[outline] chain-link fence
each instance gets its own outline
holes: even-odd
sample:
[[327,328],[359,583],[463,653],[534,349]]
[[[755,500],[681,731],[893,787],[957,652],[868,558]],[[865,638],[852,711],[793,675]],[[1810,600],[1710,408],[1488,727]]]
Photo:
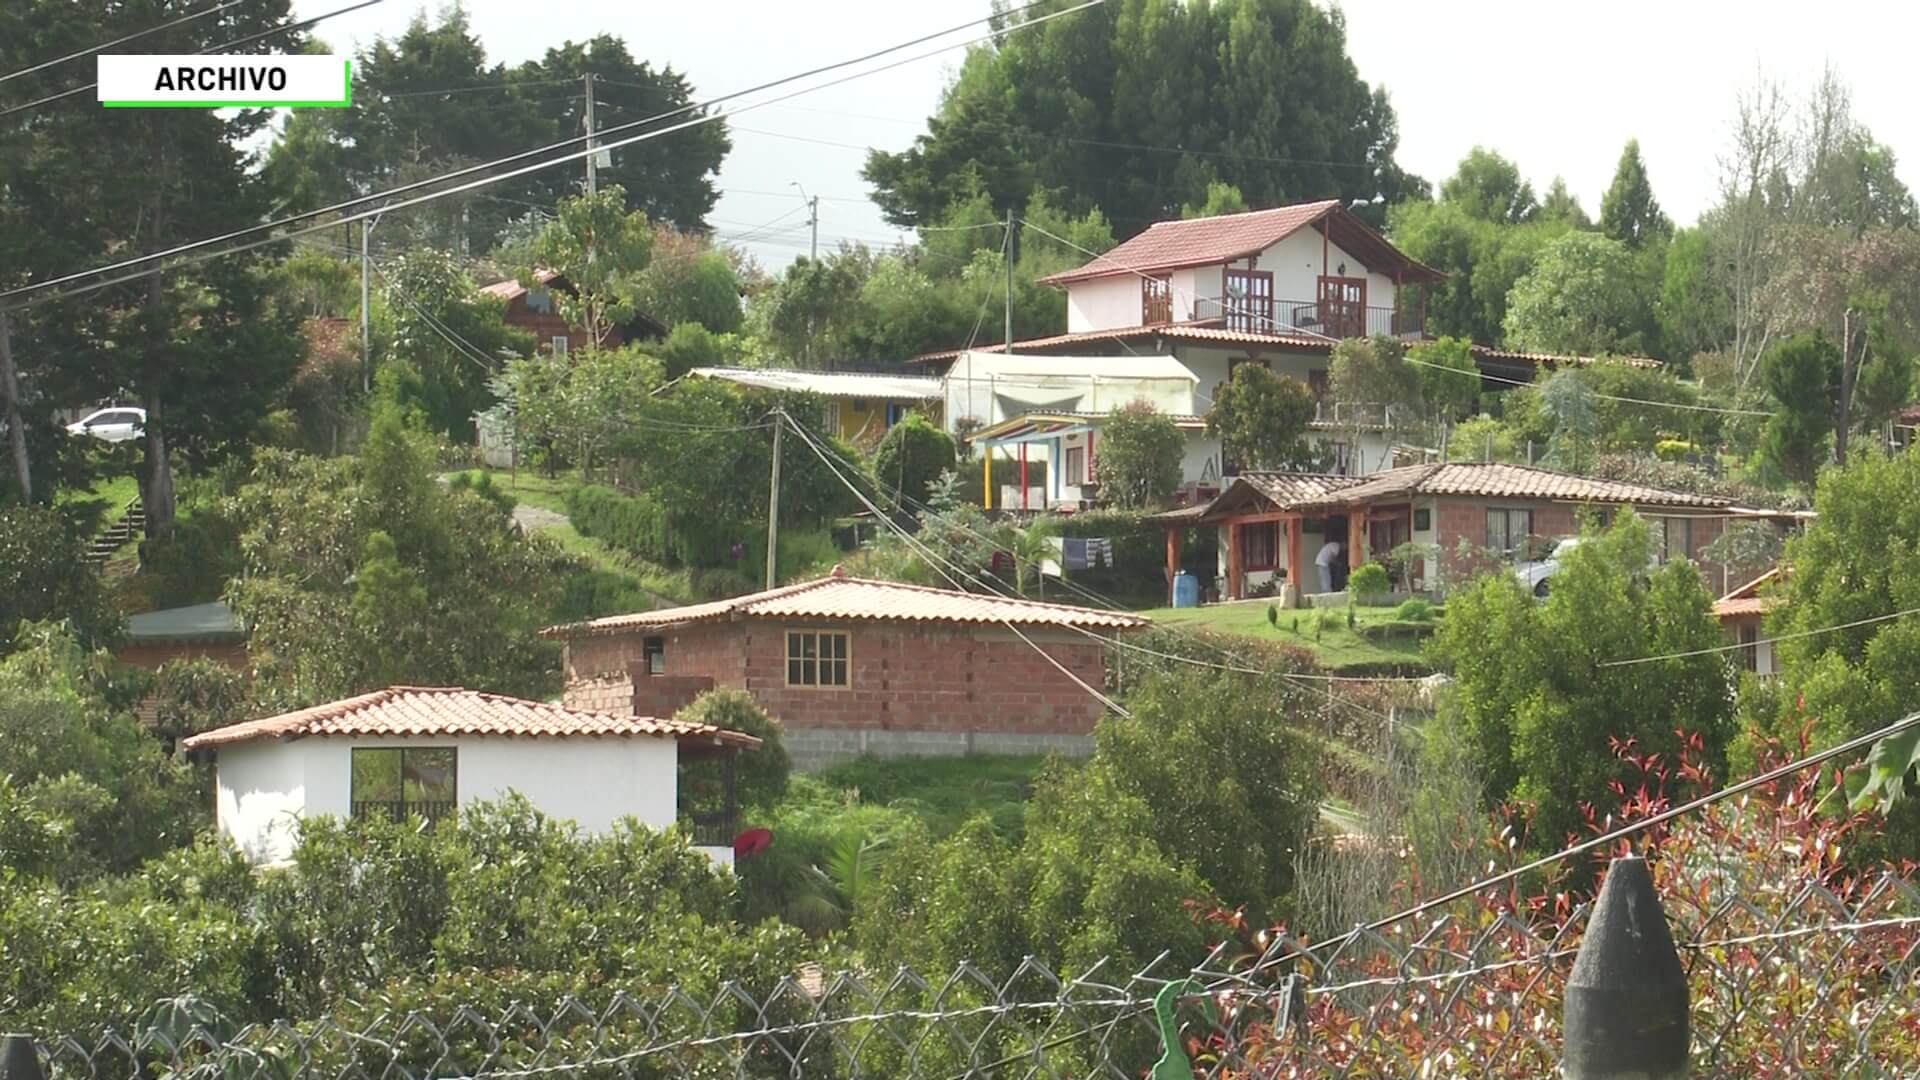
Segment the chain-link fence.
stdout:
[[[1173,1048],[1205,1077],[1421,1077],[1554,1075],[1561,1063],[1563,999],[1590,913],[1584,905],[1522,919],[1489,900],[1385,934],[1353,934],[1319,946],[1282,937],[1255,941],[1263,950],[1235,956],[1225,947],[1192,971],[1162,961],[1132,974],[1094,969],[1066,978],[1033,960],[1001,978],[966,966],[936,979],[911,972],[800,972],[758,997],[729,986],[712,998],[611,992],[604,1001],[569,1000],[487,1016],[459,1007],[430,1013],[365,1011],[367,1023],[325,1021],[235,1027],[190,998],[164,1004],[126,1031],[36,1038],[39,1063],[53,1078],[245,1078],[402,1080],[561,1077],[807,1077],[811,1078],[1140,1077]],[[1810,883],[1791,896],[1753,896],[1702,906],[1671,890],[1663,897],[1690,993],[1693,1076],[1908,1076],[1920,1059],[1920,896],[1905,880],[1891,876],[1838,889]]]

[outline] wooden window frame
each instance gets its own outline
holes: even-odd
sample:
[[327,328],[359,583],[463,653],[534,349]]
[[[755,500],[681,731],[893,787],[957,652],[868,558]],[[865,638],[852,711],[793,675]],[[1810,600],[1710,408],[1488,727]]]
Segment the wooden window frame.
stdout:
[[648,636],[643,639],[643,659],[648,675],[665,675],[665,638],[661,636]]
[[[1244,332],[1272,332],[1274,320],[1274,285],[1273,272],[1227,266],[1224,271],[1222,282],[1223,292],[1221,303],[1224,328]],[[1235,307],[1232,287],[1236,277],[1246,282],[1247,286],[1243,299],[1251,301],[1244,310]],[[1264,292],[1253,287],[1254,282],[1264,282]],[[1259,304],[1264,304],[1265,311],[1259,311]]]
[[1078,486],[1084,484],[1088,477],[1085,445],[1065,447],[1064,454],[1062,482]]
[[1175,315],[1170,274],[1142,275],[1140,284],[1141,292],[1141,326],[1175,322]]
[[553,335],[550,339],[549,346],[553,356],[565,356],[570,354],[570,335]]
[[[1530,536],[1534,535],[1534,510],[1530,507],[1487,506],[1486,511],[1486,547],[1507,556],[1513,556]],[[1504,531],[1506,535],[1506,547],[1495,547],[1491,533],[1491,522],[1495,514],[1504,516]],[[1511,526],[1515,514],[1525,515],[1525,528],[1516,539]]]
[[[1242,551],[1240,563],[1243,572],[1257,572],[1278,570],[1278,562],[1280,521],[1246,523],[1236,526],[1240,531],[1240,540]],[[1257,559],[1253,548],[1248,541],[1254,530],[1266,530],[1269,539],[1265,560]]]
[[[1368,278],[1323,274],[1316,279],[1316,306],[1322,332],[1341,339],[1367,336],[1368,294]],[[1335,320],[1327,309],[1329,304],[1336,304],[1344,308],[1351,308],[1357,326],[1345,319]],[[1330,285],[1336,294],[1344,291],[1349,286],[1358,286],[1358,298],[1356,302],[1329,295]]]
[[1676,524],[1680,526],[1681,538],[1681,549],[1678,554],[1679,558],[1691,560],[1693,544],[1693,519],[1689,517],[1668,516],[1659,518],[1662,530],[1660,563],[1664,565],[1676,557],[1673,547],[1673,531]]
[[[349,769],[349,814],[356,818],[370,816],[373,806],[399,806],[399,821],[411,818],[410,805],[438,807],[436,810],[423,810],[419,816],[427,820],[436,820],[457,810],[459,803],[459,759],[457,746],[436,745],[428,746],[371,746],[350,748]],[[360,799],[355,786],[357,773],[352,764],[360,754],[393,753],[400,755],[401,782],[400,798],[395,800]],[[450,778],[451,798],[443,800],[408,800],[406,793],[407,756],[411,753],[444,753],[450,756]]]
[[[784,677],[786,688],[800,690],[846,691],[851,688],[852,661],[851,634],[846,630],[804,629],[787,631],[785,635]],[[838,638],[841,643],[840,656],[822,657],[820,642]],[[838,663],[840,682],[823,682],[820,673],[823,665]],[[812,637],[814,644],[814,652],[811,658],[796,652],[796,644]],[[813,665],[815,681],[795,680],[796,670],[804,674],[807,664]]]

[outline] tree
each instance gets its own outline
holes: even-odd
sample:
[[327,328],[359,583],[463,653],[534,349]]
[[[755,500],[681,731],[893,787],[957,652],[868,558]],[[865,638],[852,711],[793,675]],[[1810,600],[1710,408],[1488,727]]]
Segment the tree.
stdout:
[[1382,334],[1369,338],[1354,338],[1341,341],[1332,348],[1329,375],[1331,396],[1343,412],[1345,422],[1356,444],[1361,426],[1383,421],[1389,430],[1403,430],[1417,421],[1422,409],[1422,370],[1405,363],[1406,344]]
[[560,200],[555,217],[536,237],[527,254],[531,262],[517,271],[522,284],[530,289],[541,288],[540,271],[552,271],[564,277],[573,289],[552,291],[556,309],[572,324],[587,330],[589,349],[604,345],[612,328],[632,318],[636,310],[637,275],[649,264],[654,234],[643,212],[627,210],[624,189],[610,184],[595,194],[573,196]]
[[22,622],[64,621],[80,646],[86,649],[113,646],[124,629],[124,618],[109,597],[93,567],[83,557],[82,546],[70,535],[58,512],[48,507],[0,506],[0,657],[11,650]]
[[1471,343],[1463,339],[1443,336],[1437,340],[1416,345],[1406,351],[1405,361],[1416,370],[1420,385],[1420,395],[1426,404],[1440,412],[1443,420],[1453,421],[1471,414],[1478,405],[1481,386],[1480,372],[1471,352]]
[[1496,224],[1519,224],[1533,219],[1539,211],[1531,185],[1521,177],[1517,165],[1495,152],[1476,145],[1461,162],[1454,175],[1440,185],[1439,201],[1456,205],[1471,217]]
[[956,466],[956,451],[953,439],[919,413],[913,411],[889,429],[874,451],[872,460],[873,476],[898,499],[904,498],[918,502],[926,499],[933,481]]
[[1515,282],[1508,297],[1504,328],[1507,346],[1523,350],[1588,355],[1639,351],[1645,348],[1646,291],[1635,259],[1625,245],[1606,236],[1575,231],[1548,244],[1531,270]]
[[741,303],[742,284],[734,253],[714,248],[708,236],[661,227],[655,231],[650,260],[634,277],[636,307],[640,311],[672,328],[692,324],[719,335],[738,330],[744,318]]
[[1173,421],[1142,399],[1112,412],[1100,429],[1101,447],[1094,468],[1103,498],[1121,507],[1149,507],[1172,493],[1181,481],[1181,462],[1186,440]]
[[1306,437],[1317,410],[1314,396],[1303,380],[1275,374],[1265,364],[1245,363],[1237,366],[1230,381],[1217,389],[1207,416],[1207,435],[1221,439],[1225,453],[1244,467],[1269,470],[1302,468],[1310,462],[1311,452]]
[[1673,224],[1660,209],[1652,191],[1637,139],[1629,139],[1622,152],[1614,177],[1601,202],[1600,232],[1632,249],[1637,249],[1671,236]]
[[1547,194],[1541,201],[1536,217],[1540,220],[1562,222],[1576,229],[1588,229],[1592,227],[1591,219],[1568,188],[1563,177],[1555,176]]
[[433,250],[417,250],[394,258],[380,272],[390,328],[385,359],[398,362],[394,373],[403,406],[421,409],[430,428],[464,444],[473,439],[474,415],[495,402],[489,383],[513,356],[533,353],[532,335],[506,324],[504,302],[478,293],[472,280],[451,257]]
[[[1724,642],[1699,572],[1685,560],[1673,560],[1649,573],[1650,537],[1645,523],[1625,512],[1603,533],[1590,529],[1561,563],[1548,598],[1540,603],[1507,571],[1486,575],[1448,599],[1447,613],[1428,650],[1456,679],[1450,706],[1464,726],[1490,804],[1513,799],[1534,809],[1526,845],[1535,850],[1555,850],[1570,836],[1586,835],[1582,804],[1603,805],[1610,801],[1609,782],[1632,780],[1613,745],[1630,739],[1639,753],[1674,754],[1684,739],[1699,736],[1705,765],[1718,766],[1733,731],[1733,711],[1724,659],[1718,652],[1686,653],[1715,649]],[[1654,663],[1609,666],[1610,661],[1668,654],[1684,654]],[[1647,708],[1621,708],[1622,702],[1657,703]]]
[[1559,468],[1576,473],[1592,462],[1595,451],[1592,443],[1600,428],[1592,394],[1581,372],[1569,369],[1556,372],[1541,385],[1538,392],[1539,408],[1547,422],[1550,433],[1547,449],[1547,460]]
[[710,367],[739,367],[747,360],[750,342],[734,334],[717,334],[710,331],[701,322],[682,322],[673,327],[664,341],[644,345],[644,349],[660,361],[664,378],[670,382],[686,375],[695,368]]
[[1428,287],[1428,331],[1488,344],[1501,343],[1509,293],[1515,282],[1532,269],[1545,246],[1573,229],[1563,220],[1540,218],[1521,225],[1500,225],[1470,215],[1459,203],[1443,202],[1405,202],[1389,212],[1389,231],[1396,245],[1418,260],[1450,274],[1446,280]]
[[1182,207],[1180,216],[1184,219],[1204,218],[1244,212],[1249,208],[1239,189],[1233,185],[1217,181],[1208,183],[1203,203],[1196,205],[1189,203]]
[[[1037,190],[1059,194],[1063,205],[1078,212],[1097,203],[1126,234],[1206,201],[1209,183],[1230,184],[1254,207],[1331,196],[1382,208],[1425,188],[1396,165],[1397,123],[1386,94],[1362,81],[1346,51],[1344,18],[1303,0],[1228,0],[1208,6],[1129,0],[999,38],[969,52],[924,134],[902,153],[870,153],[864,173],[888,219],[907,227],[933,222],[971,187],[985,192],[996,215],[1019,210]],[[1008,11],[1001,24],[1008,29],[1026,15]]]
[[1683,365],[1697,354],[1721,348],[1734,339],[1732,305],[1720,276],[1710,264],[1713,246],[1709,226],[1677,230],[1667,246],[1659,291],[1655,306],[1660,339],[1670,364]]
[[1811,492],[1833,428],[1833,399],[1839,378],[1839,360],[1836,349],[1821,333],[1797,335],[1773,345],[1762,364],[1763,383],[1774,400],[1774,413],[1767,421],[1761,450],[1765,458],[1790,478]]
[[[92,293],[83,305],[64,307],[59,318],[33,319],[14,327],[13,354],[39,357],[52,377],[34,380],[37,389],[71,399],[128,394],[147,410],[139,475],[149,536],[163,536],[173,525],[175,456],[202,467],[242,448],[257,421],[275,405],[303,356],[297,312],[277,304],[261,251],[144,277]],[[77,97],[36,107],[6,152],[6,216],[29,220],[22,269],[43,278],[251,226],[267,216],[271,205],[265,185],[250,171],[247,144],[270,119],[270,110],[102,110]],[[39,0],[22,10],[0,59],[16,68],[72,49],[76,40],[104,42],[159,22],[145,4],[76,7],[53,0]],[[216,20],[196,20],[141,38],[141,48],[174,55],[208,51],[238,36],[261,37],[238,52],[281,52],[302,47],[302,37],[289,31],[289,0],[270,0]],[[51,69],[8,84],[11,101],[65,89],[70,70]]]
[[[674,714],[675,721],[705,725],[749,735],[762,740],[759,747],[739,751],[734,765],[737,789],[733,793],[742,806],[766,809],[778,803],[787,789],[792,764],[783,743],[781,722],[769,716],[750,694],[742,690],[718,689],[705,692]],[[717,759],[698,760],[681,766],[683,776],[690,774],[696,786],[718,780]]]

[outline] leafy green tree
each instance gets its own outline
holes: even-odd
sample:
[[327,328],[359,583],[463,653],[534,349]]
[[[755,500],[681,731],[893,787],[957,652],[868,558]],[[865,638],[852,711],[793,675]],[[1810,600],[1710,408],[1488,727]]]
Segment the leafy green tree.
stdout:
[[1576,473],[1592,463],[1596,450],[1593,444],[1599,429],[1599,422],[1594,405],[1595,399],[1582,373],[1574,370],[1560,370],[1549,377],[1539,388],[1539,408],[1551,431],[1547,446],[1547,461],[1559,468]]
[[1591,219],[1568,188],[1564,179],[1556,175],[1545,197],[1541,200],[1537,216],[1538,220],[1562,222],[1576,229],[1587,229],[1592,227]]
[[395,373],[403,404],[422,410],[430,427],[456,441],[471,442],[474,428],[473,415],[494,403],[488,382],[513,357],[532,353],[534,345],[531,335],[506,324],[504,303],[478,293],[472,280],[449,255],[431,250],[417,250],[392,259],[381,271],[390,328],[386,357],[403,365]]
[[1455,461],[1485,461],[1508,462],[1520,460],[1516,450],[1516,435],[1507,424],[1489,415],[1482,414],[1461,422],[1453,428],[1447,446],[1447,459]]
[[1234,185],[1252,207],[1326,196],[1389,205],[1425,187],[1396,165],[1397,122],[1385,93],[1362,82],[1346,52],[1344,18],[1302,0],[1230,0],[1203,7],[1152,0],[1127,0],[1046,24],[969,52],[925,134],[903,153],[870,153],[865,172],[888,219],[907,227],[931,223],[970,188],[986,192],[996,215],[1019,209],[1037,189],[1060,194],[1062,204],[1079,211],[1097,203],[1127,234],[1177,213],[1184,204],[1204,205],[1212,182]]
[[663,378],[670,381],[683,377],[697,367],[741,367],[748,356],[748,342],[735,334],[715,334],[698,322],[684,322],[674,326],[665,340],[646,345],[645,349],[661,362]]
[[953,439],[919,413],[915,411],[888,430],[872,455],[872,468],[875,478],[897,496],[917,501],[925,501],[932,483],[944,473],[954,469],[956,462],[956,449]]
[[1669,362],[1684,367],[1696,354],[1721,348],[1733,340],[1733,306],[1719,274],[1711,264],[1713,239],[1710,226],[1678,229],[1667,246],[1656,309],[1660,337]]
[[10,650],[22,622],[65,621],[83,648],[113,646],[124,629],[124,618],[109,597],[93,567],[84,560],[82,546],[72,537],[58,512],[46,507],[0,506],[0,657]]
[[634,277],[636,309],[674,329],[684,325],[698,326],[718,335],[738,331],[743,321],[741,298],[743,283],[732,255],[713,246],[709,237],[663,227],[655,231],[650,260]]
[[1204,201],[1197,205],[1190,203],[1182,207],[1180,216],[1184,219],[1192,219],[1218,216],[1248,211],[1249,207],[1239,189],[1231,184],[1215,181],[1207,185]]
[[1247,363],[1237,366],[1230,381],[1217,389],[1207,416],[1207,435],[1220,439],[1227,454],[1245,467],[1257,469],[1284,469],[1306,465],[1311,455],[1306,436],[1317,409],[1313,394],[1302,380],[1275,374],[1263,364]]
[[[1610,782],[1631,780],[1628,768],[1614,753],[1615,741],[1631,740],[1638,753],[1675,754],[1685,738],[1699,737],[1704,763],[1717,767],[1733,732],[1733,709],[1724,659],[1717,652],[1682,656],[1650,663],[1608,666],[1610,661],[1718,648],[1724,641],[1699,571],[1682,559],[1649,571],[1650,537],[1645,523],[1626,512],[1604,533],[1588,530],[1583,541],[1563,558],[1546,601],[1537,601],[1509,572],[1487,574],[1453,596],[1428,651],[1456,680],[1451,703],[1463,725],[1491,804],[1513,799],[1534,808],[1527,846],[1536,850],[1556,850],[1568,836],[1586,835],[1582,804],[1607,805]],[[1647,707],[1621,708],[1623,702],[1647,703]]]
[[523,286],[539,288],[538,271],[551,270],[565,277],[573,288],[551,292],[556,310],[572,324],[587,330],[589,349],[605,343],[612,328],[632,318],[636,310],[637,275],[650,263],[654,233],[642,211],[627,211],[625,192],[617,185],[607,185],[595,194],[570,196],[559,201],[555,218],[535,237],[527,253],[530,264],[517,270]]
[[1403,428],[1413,423],[1422,409],[1423,370],[1406,363],[1406,344],[1385,334],[1341,341],[1332,348],[1329,375],[1331,397],[1344,409],[1346,426],[1354,433],[1378,416],[1392,428]]
[[1774,400],[1774,412],[1766,424],[1761,450],[1764,458],[1801,486],[1811,491],[1833,429],[1833,400],[1839,379],[1839,359],[1836,348],[1823,334],[1801,334],[1774,344],[1765,355],[1761,371],[1763,383]]
[[1185,439],[1172,420],[1145,401],[1136,401],[1111,413],[1100,429],[1101,448],[1094,469],[1104,499],[1122,507],[1146,507],[1171,494],[1180,482]]
[[431,451],[388,403],[378,412],[359,459],[322,460],[276,451],[261,453],[253,478],[235,497],[233,509],[241,524],[246,573],[229,587],[228,599],[247,624],[263,705],[294,707],[342,697],[401,681],[421,685],[458,685],[538,699],[555,689],[556,649],[532,635],[546,621],[568,567],[568,560],[543,537],[524,537],[498,506],[479,493],[446,488],[433,480]]
[[1643,350],[1648,296],[1637,264],[1627,246],[1604,235],[1573,231],[1548,245],[1530,271],[1514,283],[1507,302],[1504,339],[1510,347],[1536,351],[1591,355]]
[[1429,406],[1439,411],[1444,419],[1452,420],[1470,414],[1479,403],[1481,384],[1480,373],[1472,355],[1470,342],[1459,338],[1443,337],[1436,340],[1416,345],[1407,350],[1405,360],[1416,372],[1420,386],[1420,397]]
[[1636,250],[1672,235],[1673,224],[1661,210],[1653,194],[1637,139],[1629,139],[1620,157],[1613,180],[1601,199],[1600,233]]
[[1476,145],[1461,162],[1454,174],[1440,185],[1439,200],[1458,206],[1472,218],[1497,224],[1519,224],[1533,219],[1540,210],[1531,186],[1522,178],[1517,165],[1495,152]]
[[[783,745],[781,724],[762,709],[751,695],[741,690],[720,689],[705,692],[673,716],[675,720],[706,725],[750,735],[761,740],[759,748],[740,751],[736,761],[736,796],[743,806],[766,808],[775,805],[787,790],[791,768],[790,758]],[[717,761],[688,763],[682,766],[683,777],[691,772],[697,785],[701,781],[711,782],[717,779]]]
[[1413,257],[1450,274],[1447,280],[1429,287],[1427,312],[1430,331],[1486,344],[1501,344],[1509,293],[1515,283],[1532,269],[1546,246],[1573,229],[1565,220],[1540,218],[1521,225],[1501,225],[1473,216],[1457,202],[1407,202],[1391,208],[1388,229],[1396,245]]

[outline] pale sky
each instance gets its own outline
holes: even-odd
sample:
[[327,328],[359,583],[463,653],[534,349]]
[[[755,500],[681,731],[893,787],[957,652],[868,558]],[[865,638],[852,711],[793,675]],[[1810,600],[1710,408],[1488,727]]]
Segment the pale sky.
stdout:
[[[1676,221],[1689,224],[1713,201],[1736,94],[1763,73],[1801,89],[1832,59],[1852,88],[1856,115],[1898,153],[1903,180],[1920,187],[1920,111],[1913,108],[1911,44],[1920,9],[1888,4],[1618,0],[1577,5],[1558,0],[1477,0],[1440,4],[1411,0],[1348,0],[1348,46],[1363,79],[1388,88],[1400,120],[1402,166],[1438,183],[1476,143],[1515,159],[1540,194],[1559,174],[1593,215],[1627,137],[1639,137],[1657,198]],[[897,0],[715,0],[675,4],[604,0],[468,0],[469,19],[493,60],[517,63],[564,41],[606,32],[623,36],[634,56],[684,71],[702,99],[884,47],[988,13],[986,0],[902,3]],[[723,238],[739,241],[772,271],[806,251],[805,212],[795,182],[820,199],[820,244],[825,250],[845,239],[881,244],[902,234],[882,219],[858,173],[867,147],[901,150],[922,130],[962,52],[958,49],[742,116],[732,124],[734,146],[719,177],[723,195],[710,219]],[[407,0],[388,2],[324,23],[314,31],[340,52],[350,52],[381,34],[397,36],[421,5]],[[296,14],[306,18],[342,6],[342,0],[294,0]],[[970,31],[875,62],[873,66],[975,37]]]

